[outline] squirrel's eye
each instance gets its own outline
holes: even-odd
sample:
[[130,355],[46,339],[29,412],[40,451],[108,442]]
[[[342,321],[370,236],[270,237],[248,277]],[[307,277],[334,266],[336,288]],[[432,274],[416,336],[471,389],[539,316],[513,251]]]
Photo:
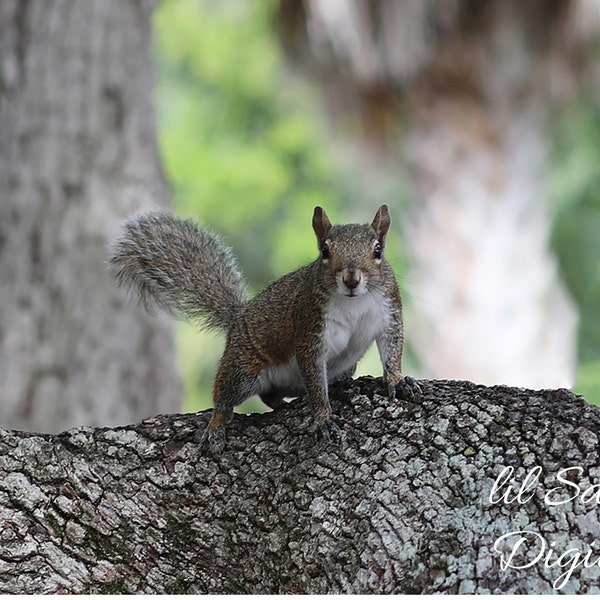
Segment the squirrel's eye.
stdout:
[[321,259],[326,260],[330,258],[330,250],[328,244],[324,242],[321,247]]
[[381,259],[382,255],[382,248],[380,244],[378,243],[376,243],[373,250],[373,255],[374,259]]

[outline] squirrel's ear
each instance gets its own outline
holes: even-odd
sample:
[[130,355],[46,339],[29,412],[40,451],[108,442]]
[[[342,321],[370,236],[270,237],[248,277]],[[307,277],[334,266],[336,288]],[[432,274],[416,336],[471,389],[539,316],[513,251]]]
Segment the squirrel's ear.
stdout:
[[388,208],[387,204],[383,204],[378,210],[372,223],[371,226],[375,231],[377,235],[379,243],[383,246],[385,246],[385,238],[391,224],[391,219]]
[[332,226],[323,208],[319,206],[315,206],[312,222],[312,226],[319,242],[321,242],[325,240],[329,231]]

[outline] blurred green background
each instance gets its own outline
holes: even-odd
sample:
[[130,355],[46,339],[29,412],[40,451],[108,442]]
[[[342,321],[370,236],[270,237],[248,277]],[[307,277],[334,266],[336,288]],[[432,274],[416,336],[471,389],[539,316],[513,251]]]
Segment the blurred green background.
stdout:
[[[333,220],[368,221],[373,215],[365,213],[357,193],[336,169],[331,143],[323,137],[318,99],[311,86],[285,74],[282,51],[272,26],[277,4],[270,0],[225,3],[225,9],[215,10],[215,2],[192,0],[164,0],[155,13],[155,41],[158,69],[156,102],[159,120],[159,143],[166,174],[172,188],[175,212],[183,216],[192,216],[222,234],[235,251],[252,292],[260,289],[273,279],[317,257],[314,236],[310,224],[314,205],[323,205]],[[553,149],[547,178],[555,224],[553,241],[567,285],[580,307],[579,366],[576,391],[600,402],[600,159],[600,117],[591,99],[556,115],[552,122]],[[178,324],[177,343],[186,394],[185,411],[210,407],[212,382],[223,342],[217,335],[203,333],[186,324]],[[402,248],[397,231],[392,232],[388,256],[401,282],[403,273]],[[359,364],[359,373],[381,374],[381,367],[374,351]],[[263,410],[263,404],[255,398],[242,405],[241,410]],[[392,214],[402,202],[402,190],[396,190]],[[406,297],[407,304],[420,301]]]
[[578,306],[580,313],[578,336],[578,352],[579,362],[575,390],[591,402],[600,405],[600,110],[592,97],[575,106],[556,114],[553,123],[553,139],[551,160],[547,178],[550,200],[554,215],[554,231],[552,243],[558,255],[562,276]]

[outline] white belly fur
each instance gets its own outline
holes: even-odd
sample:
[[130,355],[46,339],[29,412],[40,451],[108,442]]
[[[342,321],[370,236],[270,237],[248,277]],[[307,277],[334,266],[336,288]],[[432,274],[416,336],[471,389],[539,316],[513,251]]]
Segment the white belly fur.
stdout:
[[[327,379],[331,381],[352,367],[364,354],[371,344],[387,327],[390,317],[386,299],[378,292],[370,291],[364,295],[352,297],[334,295],[326,306],[324,337]],[[295,356],[291,361],[283,365],[267,368],[260,376],[259,393],[274,388],[290,391],[288,393],[296,395],[303,393],[304,387]]]
[[371,344],[387,327],[390,317],[386,299],[379,293],[371,291],[366,294],[352,298],[337,295],[332,297],[326,309],[325,339],[328,380],[333,379],[354,365],[365,353]]

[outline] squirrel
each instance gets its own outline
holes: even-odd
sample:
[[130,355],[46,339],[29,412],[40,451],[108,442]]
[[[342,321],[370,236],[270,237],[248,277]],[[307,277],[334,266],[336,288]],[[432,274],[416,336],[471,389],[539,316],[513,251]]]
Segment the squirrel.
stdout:
[[269,408],[276,409],[284,404],[284,398],[306,394],[312,407],[316,435],[319,440],[339,433],[341,421],[332,412],[328,396],[328,384],[353,376],[358,361],[374,340],[377,344],[391,400],[398,393],[413,399],[421,394],[416,380],[402,375],[403,329],[401,296],[394,272],[383,255],[391,220],[385,203],[378,210],[371,224],[332,225],[323,207],[315,206],[312,223],[318,244],[319,257],[313,262],[281,277],[252,298],[247,297],[245,284],[232,251],[216,234],[190,220],[181,219],[162,209],[131,218],[124,223],[122,235],[111,247],[110,267],[118,283],[132,289],[146,308],[157,306],[177,316],[202,323],[206,328],[223,329],[226,334],[226,344],[214,383],[212,416],[200,439],[200,447],[218,455],[226,448],[225,426],[233,417],[233,408],[256,393]]

